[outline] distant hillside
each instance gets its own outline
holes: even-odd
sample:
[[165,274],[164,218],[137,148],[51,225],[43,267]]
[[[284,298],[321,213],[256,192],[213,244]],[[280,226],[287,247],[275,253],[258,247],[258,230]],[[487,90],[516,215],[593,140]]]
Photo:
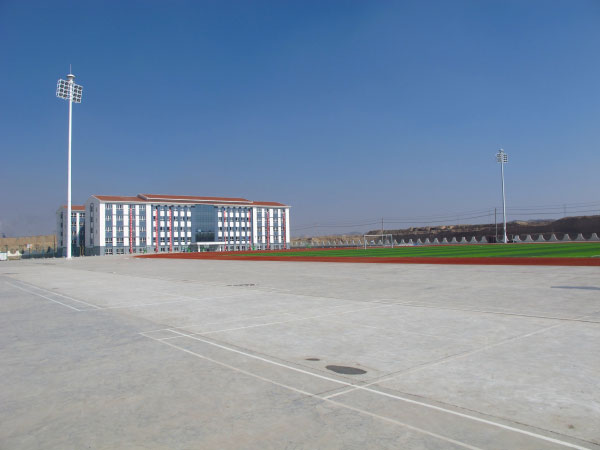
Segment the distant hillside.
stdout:
[[0,251],[4,252],[8,249],[9,251],[14,252],[18,250],[22,252],[25,251],[29,251],[27,248],[27,244],[31,244],[31,252],[44,252],[53,251],[55,247],[55,235],[51,234],[52,235],[44,235],[20,237],[0,238]]
[[[515,221],[507,223],[507,233],[510,238],[515,235],[523,237],[528,234],[535,235],[543,234],[547,240],[553,232],[560,240],[567,232],[573,239],[577,234],[581,233],[587,238],[594,232],[600,235],[600,215],[589,216],[567,217],[556,220],[543,220]],[[444,237],[450,240],[455,237],[459,240],[464,237],[469,239],[474,236],[478,239],[485,236],[488,242],[494,242],[496,231],[495,224],[468,224],[416,227],[412,227],[405,229],[385,229],[384,234],[392,234],[396,241],[413,239],[415,241],[419,239],[423,240],[427,238],[431,240],[437,238],[441,241]],[[355,240],[363,236],[345,234],[296,239],[292,241],[310,242],[312,240],[320,241],[325,240]],[[501,240],[503,230],[503,223],[498,223],[498,235]],[[381,229],[365,231],[364,234],[381,234]]]
[[[581,233],[585,236],[595,232],[600,234],[600,215],[588,216],[567,217],[556,220],[549,220],[515,221],[507,223],[507,233],[509,238],[515,235],[534,235],[544,234],[547,239],[553,233],[560,239],[565,233],[576,234]],[[384,233],[393,234],[396,240],[401,239],[436,238],[440,240],[445,237],[449,239],[453,237],[459,239],[463,237],[468,238],[474,236],[479,239],[484,236],[491,242],[496,235],[496,229],[495,224],[466,225],[452,225],[433,227],[412,227],[407,229],[393,230],[385,230]],[[498,223],[498,235],[501,239],[503,231],[503,224]],[[382,230],[372,230],[365,234],[379,234]]]

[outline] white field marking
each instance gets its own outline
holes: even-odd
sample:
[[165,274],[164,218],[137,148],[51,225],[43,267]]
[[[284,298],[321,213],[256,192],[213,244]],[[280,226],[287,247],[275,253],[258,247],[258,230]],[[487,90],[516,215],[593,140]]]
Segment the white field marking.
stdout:
[[165,341],[161,340],[164,344],[199,358],[227,368],[265,382],[271,384],[284,388],[303,395],[333,404],[339,407],[347,409],[389,422],[409,429],[456,445],[465,448],[472,450],[483,450],[467,444],[414,426],[383,416],[376,414],[357,408],[349,406],[339,402],[322,398],[314,394],[291,386],[280,383],[276,381],[247,371],[213,359]]
[[[160,330],[156,330],[144,332],[140,332],[139,334],[147,338],[148,338],[159,341],[166,338],[157,338],[150,335],[152,333],[154,333],[160,331],[167,331],[171,333],[173,333],[174,332],[169,329],[158,329]],[[183,336],[177,335],[173,337],[180,338]]]
[[195,333],[194,334],[204,335],[237,330],[267,326],[278,324],[300,321],[309,320],[333,315],[337,316],[350,313],[392,306],[394,306],[393,305],[387,305],[383,305],[340,312],[341,313],[332,313],[314,316],[306,317],[302,317],[281,321],[272,322],[239,327],[226,329]]
[[28,287],[29,287],[40,290],[44,292],[50,293],[50,294],[59,296],[72,301],[84,304],[93,308],[100,308],[99,306],[80,300],[74,298],[57,292],[36,286],[30,283],[25,282],[20,280],[15,280],[20,283],[24,284]]
[[301,373],[305,374],[328,381],[347,386],[354,386],[354,384],[311,372],[295,367],[275,361],[256,355],[255,355],[233,348],[224,345],[209,341],[193,335],[182,333],[178,331],[170,329],[169,331],[179,334],[184,337],[202,342],[231,352],[236,353],[271,364],[292,370]]
[[[552,320],[597,323],[597,321],[583,320],[582,321],[582,316],[568,317],[543,316],[531,314],[517,313],[500,310],[485,310],[465,308],[453,308],[441,306],[410,303],[405,303],[401,305],[403,306],[418,308],[438,309],[469,312],[473,312],[486,314],[503,315],[530,318],[534,318]],[[584,317],[588,317],[589,315],[583,316]]]
[[27,290],[17,285],[7,282],[6,284],[21,290],[30,294],[35,295],[66,307],[79,312],[82,312],[83,310],[74,307],[58,301],[50,298],[39,293],[32,291]]
[[[290,369],[291,370],[344,385],[353,387],[353,390],[363,390],[374,394],[396,399],[404,402],[421,406],[438,411],[443,412],[463,418],[511,431],[579,450],[590,450],[590,449],[532,432],[500,423],[445,408],[422,402],[398,395],[390,394],[367,387],[369,385],[361,386],[327,377],[300,369],[295,367],[274,361],[233,348],[190,335],[171,330],[189,338],[232,352],[236,353],[274,365]],[[326,401],[332,401],[330,396],[322,397],[316,396]],[[173,347],[180,348],[180,347],[165,341],[160,341]],[[554,328],[562,325],[561,323],[548,328]],[[535,334],[544,330],[539,330],[530,334]]]

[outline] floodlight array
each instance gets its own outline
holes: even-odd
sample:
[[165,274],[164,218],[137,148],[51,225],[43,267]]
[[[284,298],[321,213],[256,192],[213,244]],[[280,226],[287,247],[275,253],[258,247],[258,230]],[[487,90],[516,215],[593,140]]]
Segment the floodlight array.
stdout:
[[501,151],[497,153],[497,162],[500,163],[507,163],[508,161],[508,156],[505,152],[501,150]]
[[[57,97],[67,100],[71,99],[71,89],[69,81],[59,79],[57,85],[57,89],[56,93]],[[72,85],[72,101],[75,103],[81,103],[82,97],[82,86],[74,83]]]

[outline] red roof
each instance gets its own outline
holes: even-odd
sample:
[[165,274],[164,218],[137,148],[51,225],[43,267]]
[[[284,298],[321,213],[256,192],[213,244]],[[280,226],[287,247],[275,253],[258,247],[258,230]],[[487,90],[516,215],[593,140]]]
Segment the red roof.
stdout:
[[[73,211],[85,211],[85,206],[83,205],[71,205],[72,212]],[[62,205],[62,207],[63,209],[67,209],[67,205]]]
[[283,207],[287,207],[288,205],[276,202],[268,202],[254,201],[250,203],[254,206],[266,206]]
[[201,204],[205,203],[214,204],[237,204],[255,206],[278,207],[287,207],[288,205],[276,202],[261,202],[253,201],[243,198],[214,197],[179,195],[147,194],[139,194],[135,197],[129,196],[116,196],[92,195],[97,199],[108,202],[126,202],[130,203],[137,202],[167,202],[192,203]]
[[128,202],[144,202],[147,201],[139,197],[123,196],[112,196],[98,195],[94,195],[92,196],[102,201]]
[[242,198],[213,197],[196,196],[178,195],[147,194],[139,194],[138,196],[144,199],[149,201],[153,200],[168,201],[176,201],[199,202],[216,202],[239,203],[250,203],[250,201],[246,199]]

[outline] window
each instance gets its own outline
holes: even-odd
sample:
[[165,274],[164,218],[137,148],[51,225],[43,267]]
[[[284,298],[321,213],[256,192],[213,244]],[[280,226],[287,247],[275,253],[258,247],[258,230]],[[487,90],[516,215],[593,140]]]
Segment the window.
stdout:
[[111,231],[112,233],[112,228],[111,226],[107,226],[105,229],[105,231],[110,233]]
[[116,240],[117,245],[120,245],[118,244],[122,245],[124,241],[122,240],[125,238],[121,237],[117,237]]
[[145,226],[140,226],[139,230],[141,231],[139,232],[145,232],[146,230]]
[[107,209],[112,209],[112,207],[113,205],[109,203],[105,203],[107,204],[105,205]]
[[117,231],[119,232],[123,232],[123,228],[124,227],[120,226],[118,228],[117,226]]
[[105,244],[108,245],[112,245],[113,241],[113,238],[112,237],[109,237],[105,238]]
[[105,217],[105,221],[108,222],[112,222],[112,216],[108,215]]
[[106,250],[105,248],[104,254],[107,255],[112,255],[113,253],[113,249],[111,248],[107,248]]
[[121,204],[117,204],[116,207],[117,210],[121,210],[123,209],[123,205]]

